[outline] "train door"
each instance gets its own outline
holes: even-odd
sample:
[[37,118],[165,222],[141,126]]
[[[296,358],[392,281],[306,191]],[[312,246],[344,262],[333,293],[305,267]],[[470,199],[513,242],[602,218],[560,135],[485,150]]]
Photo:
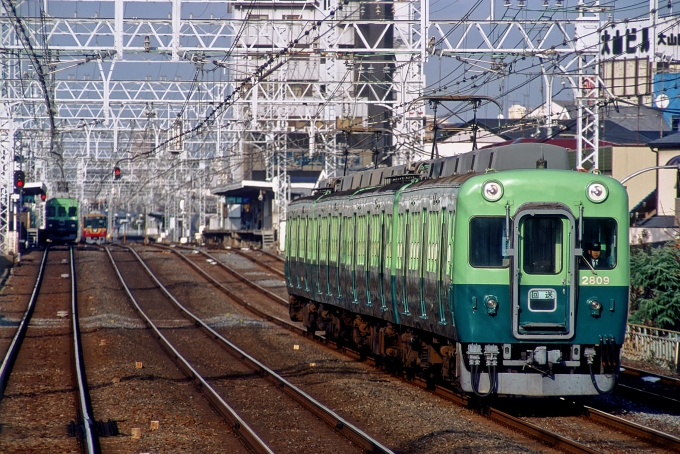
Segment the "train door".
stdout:
[[575,256],[574,251],[575,237],[574,218],[568,211],[555,209],[546,210],[536,209],[524,211],[516,216],[514,237],[515,253],[513,262],[513,333],[515,337],[527,339],[564,338],[572,337],[574,333],[574,295],[572,291],[575,277]]

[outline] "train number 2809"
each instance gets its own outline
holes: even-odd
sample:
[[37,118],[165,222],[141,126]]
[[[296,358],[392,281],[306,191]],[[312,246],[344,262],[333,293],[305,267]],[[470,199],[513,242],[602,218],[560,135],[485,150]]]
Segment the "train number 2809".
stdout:
[[603,276],[582,276],[581,281],[581,285],[609,285],[611,279],[607,276],[601,277]]

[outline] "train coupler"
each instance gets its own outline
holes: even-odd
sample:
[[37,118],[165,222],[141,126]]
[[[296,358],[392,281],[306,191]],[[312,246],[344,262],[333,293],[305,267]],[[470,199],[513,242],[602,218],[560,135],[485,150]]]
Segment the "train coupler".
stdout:
[[498,362],[499,346],[492,344],[488,344],[490,345],[485,345],[484,350],[484,354],[487,367],[493,367],[497,366]]
[[479,366],[481,362],[482,350],[482,346],[479,344],[469,344],[467,348],[468,362],[469,366]]
[[594,361],[594,357],[596,356],[596,352],[594,347],[588,347],[584,349],[584,356],[586,357],[588,365],[592,365]]

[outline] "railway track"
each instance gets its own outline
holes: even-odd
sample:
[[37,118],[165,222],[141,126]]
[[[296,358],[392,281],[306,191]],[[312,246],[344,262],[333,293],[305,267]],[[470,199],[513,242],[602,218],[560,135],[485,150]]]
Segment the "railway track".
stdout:
[[624,366],[620,374],[619,384],[616,389],[616,394],[629,398],[651,403],[660,407],[676,411],[680,410],[680,379],[673,377],[644,370],[637,368]]
[[[332,452],[392,452],[375,440],[318,402],[225,338],[178,301],[163,285],[134,250],[130,250],[166,297],[165,309],[157,296],[150,299],[148,293],[143,300],[134,297],[134,291],[127,290],[141,314],[189,376],[204,390],[209,400],[227,419],[249,448],[257,452],[271,452],[275,447],[277,452],[283,452],[285,446],[276,434],[290,431],[292,420],[287,418],[282,420],[281,415],[294,414],[296,423],[306,423],[303,430],[321,438],[317,446],[332,446]],[[247,389],[254,387],[261,393],[279,392],[285,394],[289,399],[267,401],[274,411],[269,417],[261,414],[256,418],[245,403],[250,400]],[[169,312],[167,300],[174,303],[173,308],[187,318],[189,325],[159,328],[158,323],[169,323],[162,317]],[[118,271],[122,281],[140,276],[139,270]],[[189,333],[195,337],[195,330],[187,330],[187,326],[197,326],[204,334],[204,340],[188,339]],[[226,394],[241,407],[239,413],[226,403]],[[215,377],[215,369],[221,370],[217,377],[225,377],[229,380],[207,379],[202,376],[208,373]],[[238,359],[249,370],[233,369],[234,358]],[[204,359],[195,352],[210,352],[211,360]],[[264,435],[260,438],[247,423],[246,419]],[[225,353],[222,348],[230,354],[231,358],[216,359]],[[299,406],[305,409],[308,415],[300,415]],[[221,348],[209,345],[217,342]],[[291,452],[299,452],[299,445]],[[187,355],[192,357],[190,365]],[[351,440],[351,445],[345,439]]]
[[[51,450],[73,450],[77,446],[82,452],[93,453],[101,452],[87,384],[79,323],[74,250],[45,250],[30,300],[0,367],[0,385],[3,397],[0,407],[0,418],[3,428],[3,439],[29,451],[46,449]],[[70,424],[63,420],[64,415],[72,415]],[[34,420],[37,414],[43,417],[38,421]],[[41,411],[32,412],[35,407]],[[0,451],[4,442],[0,441]],[[46,370],[50,373],[36,372]],[[70,288],[67,280],[70,276]]]
[[[664,433],[609,414],[603,411],[591,407],[583,406],[578,411],[584,420],[622,432],[636,438],[663,448],[675,451],[680,451],[680,440],[676,437]],[[481,404],[480,411],[494,421],[521,431],[530,436],[539,439],[547,445],[569,452],[597,452],[587,446],[540,427],[532,422],[523,420],[499,409]],[[198,260],[190,260],[189,254],[176,251],[182,258],[190,263],[216,285],[220,287],[225,287],[210,276],[210,266],[202,266]],[[465,406],[474,406],[480,404],[471,402],[464,396],[438,388],[436,392],[445,398]],[[249,283],[245,276],[219,260],[213,255],[200,251],[200,254],[213,260],[223,269],[228,271],[242,283]],[[253,309],[252,298],[241,298],[232,291],[223,288],[231,297],[241,301],[242,306]],[[304,329],[281,318],[277,323],[304,335],[309,335]],[[266,310],[256,309],[255,313],[260,316],[272,321],[271,314]],[[263,295],[270,297],[272,302],[279,305],[283,304],[277,296],[273,298],[260,290]],[[250,262],[259,263],[258,258],[249,257]],[[251,255],[242,251],[237,251],[238,256]],[[350,352],[354,357],[359,358],[358,352]],[[424,382],[417,381],[420,386],[427,386]],[[318,338],[325,343],[332,343],[322,338]],[[243,290],[239,289],[237,294],[242,294]],[[255,288],[257,284],[250,283]],[[199,254],[192,253],[195,257]]]
[[284,276],[283,264],[283,260],[279,257],[273,254],[259,250],[248,250],[247,253],[239,249],[230,249],[240,256],[245,258],[253,263],[266,269],[282,277]]

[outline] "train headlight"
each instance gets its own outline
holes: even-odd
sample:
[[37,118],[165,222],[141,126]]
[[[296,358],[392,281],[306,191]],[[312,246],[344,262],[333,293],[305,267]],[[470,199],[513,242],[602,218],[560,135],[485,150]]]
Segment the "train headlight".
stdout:
[[595,317],[599,317],[602,309],[602,305],[597,298],[591,298],[587,300],[587,304],[590,309],[591,313],[591,316]]
[[498,306],[498,300],[495,296],[491,295],[487,295],[485,298],[485,303],[486,309],[488,314],[493,316],[497,314]]
[[588,185],[587,190],[587,196],[590,201],[594,203],[600,203],[606,200],[608,196],[608,190],[606,186],[602,183],[598,182],[595,182]]
[[482,193],[483,197],[488,201],[493,202],[498,201],[503,195],[503,187],[500,182],[493,180],[485,182],[483,186]]

